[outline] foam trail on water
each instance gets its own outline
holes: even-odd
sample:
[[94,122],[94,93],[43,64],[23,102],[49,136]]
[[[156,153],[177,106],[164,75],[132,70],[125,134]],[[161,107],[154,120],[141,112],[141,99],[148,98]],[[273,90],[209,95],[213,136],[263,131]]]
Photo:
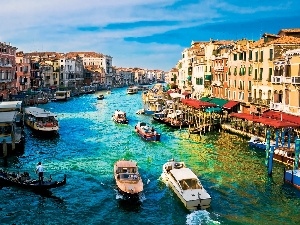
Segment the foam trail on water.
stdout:
[[189,225],[202,225],[206,224],[209,225],[216,224],[220,224],[220,222],[212,220],[210,217],[210,213],[205,210],[196,210],[198,211],[194,211],[187,215],[186,220],[186,224]]

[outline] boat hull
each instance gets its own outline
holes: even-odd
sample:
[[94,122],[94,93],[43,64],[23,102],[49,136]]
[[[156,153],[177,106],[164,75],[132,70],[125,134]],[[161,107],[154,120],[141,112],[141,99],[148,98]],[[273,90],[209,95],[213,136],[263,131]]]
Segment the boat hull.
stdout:
[[0,185],[3,186],[13,186],[25,189],[27,189],[35,191],[42,191],[51,189],[63,186],[66,184],[66,175],[65,175],[63,180],[59,181],[49,181],[51,180],[45,181],[40,183],[38,180],[23,181],[16,179],[18,178],[13,178],[9,175],[6,174],[8,173],[1,172],[0,175]]
[[143,140],[148,141],[160,141],[161,135],[155,131],[154,130],[149,132],[146,132],[139,124],[135,126],[135,130],[136,132]]
[[115,163],[114,168],[114,177],[116,184],[118,192],[125,198],[122,199],[138,199],[140,195],[140,194],[143,190],[143,184],[142,179],[139,174],[136,162],[127,160],[120,160]]

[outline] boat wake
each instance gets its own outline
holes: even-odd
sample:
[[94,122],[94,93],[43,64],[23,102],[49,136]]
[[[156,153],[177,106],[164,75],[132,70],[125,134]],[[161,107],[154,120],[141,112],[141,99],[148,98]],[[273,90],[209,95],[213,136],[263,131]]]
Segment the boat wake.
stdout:
[[208,211],[204,210],[196,210],[198,211],[194,211],[187,215],[186,220],[186,224],[189,225],[201,225],[208,224],[206,225],[215,224],[221,224],[220,222],[216,221],[215,221],[210,217],[210,213]]
[[142,202],[146,200],[145,194],[144,193],[140,193],[138,197],[136,198],[129,198],[129,197],[122,194],[116,189],[115,188],[116,196],[116,200],[129,201],[133,201],[142,203]]

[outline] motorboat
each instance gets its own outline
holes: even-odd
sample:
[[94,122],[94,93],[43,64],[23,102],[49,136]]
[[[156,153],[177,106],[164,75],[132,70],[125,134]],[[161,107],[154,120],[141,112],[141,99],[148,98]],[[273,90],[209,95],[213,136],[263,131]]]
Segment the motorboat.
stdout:
[[38,107],[28,107],[24,109],[25,124],[33,130],[39,132],[39,134],[44,134],[57,133],[59,130],[59,125],[57,117],[54,113]]
[[113,121],[119,124],[128,124],[128,120],[125,112],[118,110],[116,110],[112,116]]
[[206,209],[210,207],[211,201],[211,197],[208,193],[204,188],[198,178],[191,169],[187,168],[184,162],[180,162],[171,160],[164,164],[162,170],[163,170],[162,175],[163,180],[165,181],[167,185],[171,187],[171,188],[176,194],[183,203],[185,207],[189,210]]
[[104,95],[102,94],[101,94],[97,96],[97,100],[103,100],[104,99]]
[[117,188],[120,193],[126,197],[131,198],[138,198],[140,193],[143,191],[143,182],[138,170],[137,162],[131,160],[127,160],[123,159],[122,160],[118,160],[114,165],[114,176]]
[[138,87],[134,86],[130,86],[129,88],[128,86],[127,93],[128,94],[134,94],[138,93]]
[[49,179],[45,179],[42,181],[37,180],[39,179],[35,179],[31,178],[28,172],[18,173],[12,172],[8,172],[1,170],[0,171],[0,186],[14,186],[26,189],[28,189],[36,191],[42,191],[54,188],[60,187],[66,184],[66,176],[65,174],[63,180],[59,181],[54,181],[52,180],[52,176],[49,177]]
[[140,137],[147,141],[160,141],[160,138],[161,136],[155,129],[144,122],[138,122],[138,123],[135,127],[135,131],[137,132]]

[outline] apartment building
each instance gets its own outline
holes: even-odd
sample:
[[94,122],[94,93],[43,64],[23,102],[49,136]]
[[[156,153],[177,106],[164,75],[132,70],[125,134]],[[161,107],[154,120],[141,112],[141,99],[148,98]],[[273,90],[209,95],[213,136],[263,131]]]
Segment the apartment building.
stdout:
[[289,50],[284,53],[282,59],[279,59],[274,62],[274,74],[271,79],[273,86],[273,90],[274,96],[273,100],[270,105],[270,109],[276,110],[292,114],[300,115],[300,48],[297,49]]
[[17,48],[12,46],[11,45],[10,43],[2,42],[0,42],[0,95],[3,100],[3,98],[7,99],[9,96],[9,94],[13,94],[17,92],[16,87],[16,79],[15,75],[16,65],[16,52]]
[[29,87],[30,89],[30,69],[31,71],[30,64],[30,60],[29,56],[24,54],[24,52],[20,51],[22,52],[16,52],[16,87],[18,91],[23,91],[28,89]]

